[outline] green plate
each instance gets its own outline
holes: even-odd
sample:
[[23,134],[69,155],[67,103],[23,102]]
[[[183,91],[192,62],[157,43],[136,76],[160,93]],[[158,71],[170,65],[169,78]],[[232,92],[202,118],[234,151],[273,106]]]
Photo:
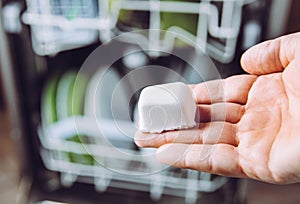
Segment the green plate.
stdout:
[[57,121],[56,106],[56,99],[57,85],[58,77],[56,76],[54,76],[47,82],[43,90],[41,102],[41,116],[42,124],[43,126],[47,126]]
[[[84,103],[86,95],[86,91],[88,82],[88,78],[82,74],[78,73],[77,72],[74,79],[72,82],[72,86],[71,86],[67,95],[68,97],[67,101],[68,107],[68,115],[71,116],[79,115],[83,115]],[[88,154],[80,154],[70,153],[69,156],[71,162],[79,163],[89,165],[93,165],[95,161],[92,155]],[[85,147],[84,149],[84,144],[86,144],[90,143],[90,138],[86,136],[82,135],[74,135],[74,136],[66,140],[79,143],[83,144],[82,145],[83,151],[86,151]]]
[[[41,110],[42,124],[44,128],[58,121],[74,115],[83,115],[83,102],[85,98],[85,92],[88,81],[86,77],[79,75],[75,72],[67,72],[59,78],[58,76],[54,76],[47,82],[43,91],[41,102]],[[93,165],[94,161],[93,157],[89,154],[79,154],[68,152],[61,152],[63,158],[68,158],[70,162],[71,162],[89,165]],[[89,142],[88,137],[80,135],[75,135],[65,139],[65,140],[83,144]],[[82,146],[83,152],[87,150]]]
[[72,93],[74,82],[76,78],[76,73],[74,72],[68,72],[64,74],[63,74],[58,83],[57,93],[56,98],[56,107],[58,120],[61,120],[70,116],[72,116],[69,111],[70,107],[69,101],[73,99],[69,98],[72,97]]
[[76,76],[75,80],[74,80],[72,88],[69,93],[69,99],[68,103],[69,105],[69,109],[68,111],[70,115],[83,115],[84,113],[84,103],[86,95],[87,87],[89,81],[87,77],[85,75],[78,73]]

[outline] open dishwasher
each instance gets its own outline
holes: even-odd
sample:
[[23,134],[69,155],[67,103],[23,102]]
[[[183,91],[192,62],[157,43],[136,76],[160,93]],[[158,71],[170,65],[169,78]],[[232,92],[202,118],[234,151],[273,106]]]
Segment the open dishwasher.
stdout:
[[140,149],[133,143],[133,136],[137,126],[137,101],[141,89],[149,85],[178,81],[189,83],[196,83],[242,73],[238,62],[241,52],[264,39],[271,6],[273,1],[269,0],[185,0],[84,0],[22,0],[18,1],[2,1],[1,47],[7,51],[1,55],[8,61],[2,65],[3,70],[15,128],[14,135],[19,146],[25,183],[28,190],[28,203],[35,203],[174,203],[236,203],[244,201],[240,195],[241,188],[239,180],[191,170],[169,167],[156,162],[154,149]]

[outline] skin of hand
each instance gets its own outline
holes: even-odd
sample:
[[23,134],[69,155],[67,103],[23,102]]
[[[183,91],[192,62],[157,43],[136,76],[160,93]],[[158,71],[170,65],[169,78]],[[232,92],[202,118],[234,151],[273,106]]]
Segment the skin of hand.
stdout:
[[210,81],[195,85],[189,85],[195,95],[198,109],[197,128],[165,132],[158,134],[143,133],[138,131],[135,136],[135,143],[141,147],[157,147],[156,157],[160,162],[181,168],[188,168],[220,175],[232,177],[250,178],[272,183],[282,184],[300,182],[300,33],[295,33],[259,44],[246,51],[241,59],[241,65],[249,74],[235,76],[225,79]]

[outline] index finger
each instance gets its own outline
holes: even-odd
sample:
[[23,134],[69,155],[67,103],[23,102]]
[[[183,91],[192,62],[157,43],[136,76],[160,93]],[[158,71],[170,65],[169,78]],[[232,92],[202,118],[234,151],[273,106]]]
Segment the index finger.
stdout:
[[237,75],[224,79],[209,81],[194,85],[189,85],[194,94],[197,104],[210,104],[223,102],[227,102],[236,103],[244,105],[247,101],[249,92],[253,84],[257,78],[257,76],[251,75]]

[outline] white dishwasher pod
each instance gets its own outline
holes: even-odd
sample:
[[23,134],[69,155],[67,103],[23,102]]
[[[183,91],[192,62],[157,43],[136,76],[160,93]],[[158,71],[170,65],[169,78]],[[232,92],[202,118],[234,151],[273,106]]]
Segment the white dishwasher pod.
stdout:
[[142,90],[138,104],[139,116],[139,129],[144,132],[157,133],[164,131],[170,130],[185,129],[193,127],[196,125],[195,121],[196,107],[197,109],[196,103],[191,90],[187,85],[181,82],[176,82],[174,83],[170,83],[158,85],[151,86],[147,87]]

